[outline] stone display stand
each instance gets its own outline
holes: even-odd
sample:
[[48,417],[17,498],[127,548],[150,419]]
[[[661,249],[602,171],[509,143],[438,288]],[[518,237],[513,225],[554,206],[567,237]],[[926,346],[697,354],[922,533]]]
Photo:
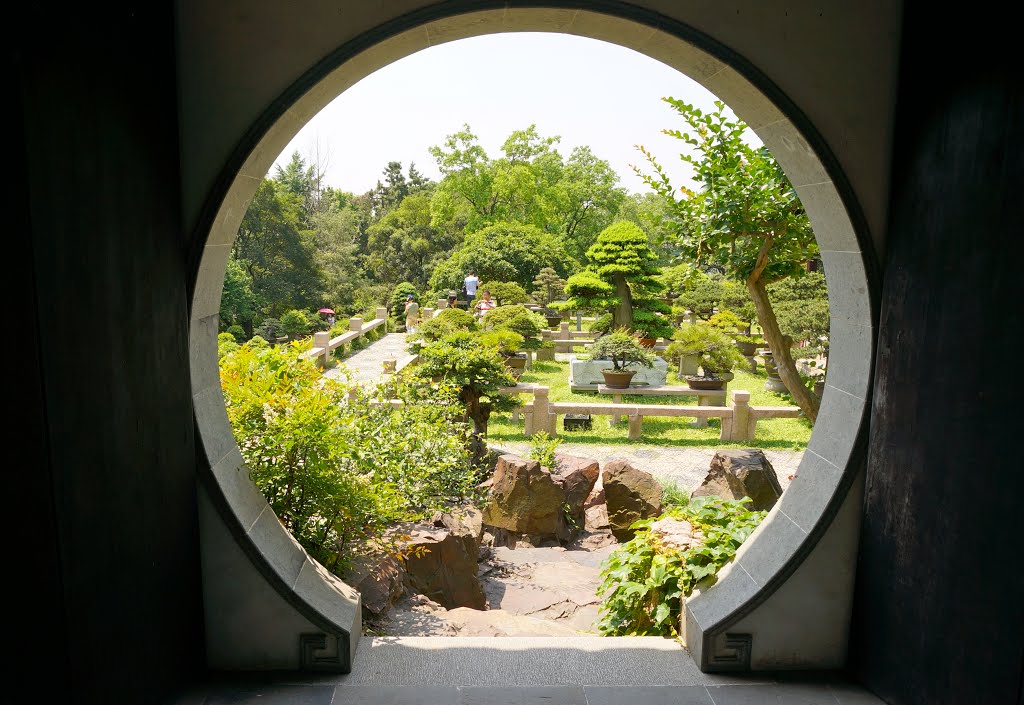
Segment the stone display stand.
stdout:
[[[611,366],[611,362],[607,360],[579,360],[574,353],[570,358],[569,387],[573,391],[597,390],[599,385],[604,385],[604,378],[601,371]],[[630,386],[663,386],[667,383],[668,363],[661,358],[656,357],[652,368],[641,367],[637,368],[630,367],[638,370],[632,381]]]

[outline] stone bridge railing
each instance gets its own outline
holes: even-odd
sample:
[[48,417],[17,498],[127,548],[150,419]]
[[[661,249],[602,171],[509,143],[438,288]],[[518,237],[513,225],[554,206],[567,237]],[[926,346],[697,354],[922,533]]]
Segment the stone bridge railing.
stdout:
[[303,353],[304,358],[315,358],[322,367],[328,367],[331,352],[341,346],[352,341],[381,326],[386,326],[389,309],[383,307],[375,309],[375,319],[365,322],[360,316],[349,319],[349,331],[334,338],[330,338],[330,331],[321,331],[314,333],[313,348]]

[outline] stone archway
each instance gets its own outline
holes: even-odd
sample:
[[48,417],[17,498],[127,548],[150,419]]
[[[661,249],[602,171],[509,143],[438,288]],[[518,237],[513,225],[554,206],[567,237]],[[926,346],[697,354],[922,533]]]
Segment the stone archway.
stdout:
[[[398,19],[338,48],[270,106],[229,160],[222,183],[214,188],[203,226],[208,234],[200,257],[192,304],[190,346],[196,419],[210,468],[201,492],[204,586],[207,609],[207,636],[211,665],[222,668],[303,668],[348,671],[360,630],[358,595],[318,567],[287,534],[248,477],[227,420],[217,374],[216,339],[220,294],[231,245],[249,201],[278,154],[311,117],[354,83],[391,62],[432,45],[495,32],[538,31],[566,33],[603,40],[638,51],[681,71],[717,95],[758,134],[786,171],[808,211],[819,243],[828,284],[832,320],[830,373],[818,420],[805,457],[789,489],[713,588],[687,602],[683,628],[686,644],[703,671],[840,666],[844,657],[859,512],[861,467],[874,340],[873,262],[860,211],[842,172],[808,119],[753,66],[707,36],[668,18],[618,2],[594,2],[599,11],[552,1],[548,7],[504,7],[467,12],[466,4],[440,6]],[[791,620],[791,616],[813,614],[814,619]]]

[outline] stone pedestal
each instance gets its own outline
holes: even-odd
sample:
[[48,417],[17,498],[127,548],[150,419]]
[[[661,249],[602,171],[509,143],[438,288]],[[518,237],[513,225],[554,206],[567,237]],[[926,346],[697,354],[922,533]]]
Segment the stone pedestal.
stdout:
[[[574,353],[570,358],[569,386],[572,391],[591,390],[597,390],[599,384],[604,384],[604,379],[601,370],[611,367],[611,362],[607,360],[579,360]],[[666,384],[667,380],[668,364],[661,357],[656,357],[652,368],[638,367],[632,367],[628,369],[638,369],[632,380],[631,386],[661,386]]]

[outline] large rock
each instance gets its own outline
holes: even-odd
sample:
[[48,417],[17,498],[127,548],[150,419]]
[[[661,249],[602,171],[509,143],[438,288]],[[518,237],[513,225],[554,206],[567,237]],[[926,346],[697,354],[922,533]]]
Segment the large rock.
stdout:
[[413,591],[419,593],[449,609],[460,607],[485,609],[486,598],[478,576],[478,560],[482,531],[481,513],[472,507],[452,513],[438,513],[430,525],[416,525],[404,528],[409,536],[402,543],[407,585]]
[[388,611],[396,601],[402,597],[405,591],[405,571],[401,562],[391,555],[379,554],[359,557],[354,566],[345,577],[346,581],[360,593],[362,608],[375,615],[381,615]]
[[692,492],[691,497],[702,496],[714,496],[736,500],[749,496],[752,501],[748,506],[751,510],[770,510],[781,495],[782,489],[775,471],[761,449],[727,449],[717,451],[711,462],[709,472],[700,486]]
[[624,460],[613,460],[606,463],[602,472],[602,482],[605,495],[609,525],[614,536],[620,541],[628,541],[634,534],[628,527],[635,521],[660,515],[662,510],[662,487],[649,473],[636,469]]
[[555,471],[542,467],[538,461],[507,454],[498,458],[493,476],[489,480],[490,501],[484,511],[483,521],[487,526],[499,528],[518,535],[525,535],[538,542],[547,537],[568,542],[585,524],[584,504],[598,478],[599,466],[597,461],[565,455],[558,455]]
[[597,482],[600,472],[600,466],[598,461],[586,458],[562,454],[556,454],[556,467],[552,472],[555,482],[561,484],[564,494],[564,504],[563,508],[572,529],[579,530],[585,527],[585,504]]

